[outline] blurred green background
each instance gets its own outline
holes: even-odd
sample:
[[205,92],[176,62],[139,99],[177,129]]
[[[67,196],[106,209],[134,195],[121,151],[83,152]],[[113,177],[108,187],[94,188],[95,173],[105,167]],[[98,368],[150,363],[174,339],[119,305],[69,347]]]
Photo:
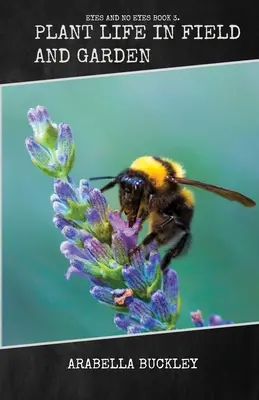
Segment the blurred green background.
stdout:
[[[72,175],[76,180],[104,174],[115,174],[125,168],[139,155],[153,155],[170,157],[183,163],[190,178],[206,181],[240,191],[258,201],[259,195],[259,63],[216,66],[103,77],[3,87],[3,345],[16,345],[37,342],[77,339],[121,334],[113,324],[113,311],[97,303],[90,295],[88,281],[74,275],[69,282],[63,278],[69,264],[59,251],[62,236],[52,223],[52,210],[49,200],[52,190],[52,180],[41,173],[31,162],[24,145],[25,138],[31,134],[26,115],[29,108],[39,105],[46,106],[55,122],[67,122],[72,128],[77,146],[76,164]],[[258,243],[259,223],[259,208],[249,209],[198,189],[195,192],[197,205],[193,225],[193,245],[188,255],[176,261],[172,266],[178,271],[182,298],[182,311],[177,328],[192,328],[189,312],[201,308],[206,319],[213,312],[239,323],[259,320],[259,247]],[[108,201],[114,208],[118,207],[116,189],[107,193]]]

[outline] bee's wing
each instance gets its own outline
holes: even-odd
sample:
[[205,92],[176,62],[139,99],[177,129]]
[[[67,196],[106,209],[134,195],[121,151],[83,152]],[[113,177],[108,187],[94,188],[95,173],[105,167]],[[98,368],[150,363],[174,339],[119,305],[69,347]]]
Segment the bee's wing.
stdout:
[[187,178],[177,178],[176,181],[181,184],[188,185],[200,188],[216,194],[221,196],[229,200],[238,202],[247,207],[252,207],[256,205],[256,203],[251,199],[237,192],[217,186],[209,184],[208,184],[198,181],[191,180]]

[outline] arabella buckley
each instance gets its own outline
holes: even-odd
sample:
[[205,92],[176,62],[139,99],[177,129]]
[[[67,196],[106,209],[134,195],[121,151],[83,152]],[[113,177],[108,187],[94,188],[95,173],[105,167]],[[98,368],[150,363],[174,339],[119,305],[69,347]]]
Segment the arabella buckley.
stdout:
[[131,358],[90,358],[82,359],[84,358],[70,358],[68,364],[67,369],[136,369],[197,369],[197,365],[198,358],[141,358],[134,360]]

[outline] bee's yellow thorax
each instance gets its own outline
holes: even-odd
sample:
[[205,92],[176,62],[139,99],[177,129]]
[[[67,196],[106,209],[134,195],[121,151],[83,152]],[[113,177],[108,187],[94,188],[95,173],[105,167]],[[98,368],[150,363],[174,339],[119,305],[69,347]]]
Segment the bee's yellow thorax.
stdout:
[[165,166],[151,156],[146,156],[138,158],[134,161],[130,167],[133,171],[134,170],[145,173],[156,188],[161,188],[164,184],[167,173]]

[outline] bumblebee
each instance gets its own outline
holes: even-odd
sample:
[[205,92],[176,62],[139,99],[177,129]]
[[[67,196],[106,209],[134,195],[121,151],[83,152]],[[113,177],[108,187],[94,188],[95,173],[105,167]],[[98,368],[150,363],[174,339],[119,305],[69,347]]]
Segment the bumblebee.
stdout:
[[178,257],[187,252],[191,242],[191,224],[194,212],[195,202],[193,192],[184,186],[191,186],[204,189],[208,191],[221,196],[229,200],[238,202],[247,207],[252,207],[257,204],[251,199],[237,192],[217,186],[189,179],[185,177],[185,171],[182,165],[169,159],[150,156],[145,156],[137,159],[126,169],[114,177],[109,176],[90,178],[90,180],[107,179],[111,180],[108,184],[101,188],[102,192],[110,189],[117,185],[119,186],[119,199],[121,207],[121,212],[124,212],[129,222],[129,226],[133,226],[137,218],[140,218],[142,224],[147,218],[149,221],[149,233],[144,239],[140,245],[133,249],[134,252],[141,246],[146,246],[155,240],[158,246],[171,244],[161,263],[161,269],[164,270],[168,267],[172,259]]

